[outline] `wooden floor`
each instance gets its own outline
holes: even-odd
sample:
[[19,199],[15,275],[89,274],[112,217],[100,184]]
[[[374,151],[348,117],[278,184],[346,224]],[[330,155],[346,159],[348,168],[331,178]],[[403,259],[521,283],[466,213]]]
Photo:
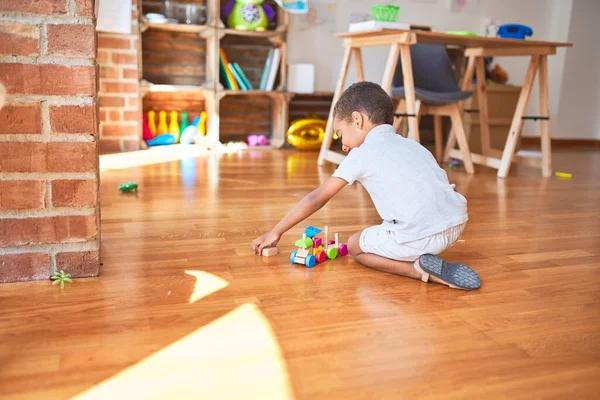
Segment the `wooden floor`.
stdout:
[[[278,257],[263,259],[250,255],[250,240],[277,222],[287,209],[332,172],[334,167],[316,168],[316,153],[257,151],[195,158],[102,171],[102,270],[100,279],[79,280],[63,290],[46,282],[0,285],[0,399],[194,398],[199,399],[396,399],[415,398],[486,399],[597,398],[600,384],[600,152],[573,150],[554,151],[555,170],[573,173],[573,180],[542,179],[537,171],[516,167],[507,180],[497,180],[494,171],[479,166],[471,177],[459,169],[448,172],[451,180],[468,199],[470,221],[461,241],[443,255],[449,260],[466,262],[481,274],[482,289],[467,293],[365,269],[348,257],[326,262],[311,269],[290,265],[288,258],[293,243],[306,225],[328,225],[344,239],[359,229],[379,222],[367,193],[357,185],[344,189],[331,203],[304,224],[283,237]],[[140,183],[139,195],[119,195],[117,184],[131,180]],[[145,160],[127,155],[129,165]]]

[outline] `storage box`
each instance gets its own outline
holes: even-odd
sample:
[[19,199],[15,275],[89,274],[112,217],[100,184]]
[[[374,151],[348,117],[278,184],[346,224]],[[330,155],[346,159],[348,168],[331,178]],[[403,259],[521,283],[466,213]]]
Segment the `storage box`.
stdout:
[[315,71],[315,66],[312,64],[290,64],[288,71],[288,92],[297,93],[314,93]]

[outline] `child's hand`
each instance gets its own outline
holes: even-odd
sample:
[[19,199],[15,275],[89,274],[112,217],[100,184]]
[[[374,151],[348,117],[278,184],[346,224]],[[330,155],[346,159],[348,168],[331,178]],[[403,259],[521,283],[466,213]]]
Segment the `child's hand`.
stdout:
[[262,248],[276,246],[281,236],[277,233],[273,231],[270,231],[265,234],[253,240],[251,244],[252,249],[255,255],[260,255],[262,252]]

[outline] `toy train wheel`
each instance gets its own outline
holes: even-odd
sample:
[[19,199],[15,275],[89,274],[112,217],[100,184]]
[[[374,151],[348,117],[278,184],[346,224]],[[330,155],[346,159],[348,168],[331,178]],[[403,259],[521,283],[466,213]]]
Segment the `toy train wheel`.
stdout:
[[312,255],[308,255],[305,260],[305,263],[306,267],[311,268],[315,266],[316,264],[316,257]]
[[338,254],[341,256],[346,256],[348,253],[347,245],[345,244],[341,244],[338,248]]
[[295,260],[294,262],[297,252],[298,251],[293,251],[290,256],[290,259],[291,263],[295,263]]
[[319,263],[323,263],[326,259],[326,255],[324,251],[318,251],[315,255],[316,261]]
[[326,254],[329,259],[334,259],[337,257],[338,253],[338,249],[334,247],[331,247],[326,250]]

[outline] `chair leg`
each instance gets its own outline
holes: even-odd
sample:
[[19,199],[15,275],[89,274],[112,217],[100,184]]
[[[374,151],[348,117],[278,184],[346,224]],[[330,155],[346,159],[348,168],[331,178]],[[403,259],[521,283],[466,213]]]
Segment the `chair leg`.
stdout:
[[[405,113],[405,101],[402,97],[398,103],[396,108],[394,112],[395,113],[399,114],[400,113]],[[398,132],[399,134],[399,130],[405,117],[396,117],[394,120],[393,126],[397,134]]]
[[468,144],[459,106],[455,102],[451,109],[450,115],[452,123],[452,130],[454,133],[459,146],[465,167],[466,171],[471,174],[475,173]]
[[435,145],[435,156],[438,163],[442,163],[442,145],[443,147],[442,140],[442,115],[434,115],[434,123]]

